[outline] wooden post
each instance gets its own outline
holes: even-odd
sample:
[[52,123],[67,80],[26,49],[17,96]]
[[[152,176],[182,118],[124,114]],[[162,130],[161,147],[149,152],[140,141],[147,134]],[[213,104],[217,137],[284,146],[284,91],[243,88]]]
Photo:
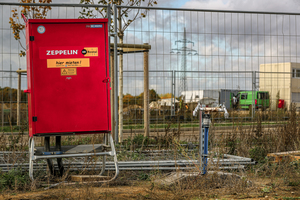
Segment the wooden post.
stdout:
[[[17,126],[20,126],[20,109],[21,93],[21,72],[19,72],[18,75],[18,83],[17,98]],[[18,69],[21,70],[21,68]]]
[[4,101],[2,101],[2,129],[4,125]]
[[[148,59],[148,55],[149,57],[148,51],[145,51],[144,54],[144,132],[144,136],[149,137],[149,131],[150,133],[149,126],[149,121],[150,123],[149,116],[149,72]],[[144,43],[144,45],[147,45],[149,43]]]
[[[21,110],[20,106],[21,96],[21,73],[27,73],[27,70],[22,70],[20,67],[19,70],[15,71],[18,73],[18,82],[17,97],[17,124],[19,127],[20,123],[21,115],[20,110]],[[27,120],[28,122],[28,119]]]

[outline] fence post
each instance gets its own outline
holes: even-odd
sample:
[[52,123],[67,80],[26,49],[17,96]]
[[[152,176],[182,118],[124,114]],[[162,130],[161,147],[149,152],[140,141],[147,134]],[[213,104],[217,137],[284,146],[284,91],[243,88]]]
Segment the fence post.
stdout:
[[173,96],[174,94],[174,69],[172,72],[171,87],[171,116],[175,116],[175,96]]
[[111,133],[113,134],[112,136],[115,141],[115,107],[114,103],[115,95],[114,87],[115,83],[114,70],[115,72],[114,65],[114,52],[112,52],[114,51],[110,52],[110,68],[111,80],[111,84],[110,82],[112,90],[111,95],[111,103],[112,101],[111,106]]
[[174,91],[173,89],[174,93],[174,103],[175,101],[176,97],[175,99],[176,95],[176,70],[174,70],[174,83],[173,81],[174,85],[173,84]]
[[115,143],[117,143],[119,142],[118,133],[118,95],[117,97],[118,91],[118,72],[117,68],[118,64],[117,49],[117,9],[116,5],[113,5],[114,15],[114,78],[115,82],[114,83],[114,91],[113,89],[114,97],[114,120],[115,130],[114,128],[115,134]]
[[13,112],[12,105],[12,100],[13,102],[12,93],[12,65],[10,65],[10,76],[9,80],[10,78],[9,85],[10,89],[8,90],[10,91],[9,94],[10,98],[9,96],[10,102],[10,114],[9,121],[8,125],[13,125],[13,120],[12,122],[13,117],[12,114],[13,116],[12,110]]
[[[149,72],[148,59],[148,55],[149,57],[148,51],[144,51],[144,131],[145,131],[144,135],[145,137],[149,137],[149,131],[150,133],[149,126]],[[144,45],[148,45],[148,43],[144,43]]]
[[[204,143],[203,145],[204,141],[204,135],[203,135],[204,133],[202,125],[202,112],[200,109],[199,114],[199,156],[200,170],[203,170],[204,156],[203,158]],[[201,171],[202,173],[204,172],[202,171]]]
[[2,101],[2,113],[1,111],[2,115],[2,129],[4,126],[4,101]]
[[[17,98],[17,126],[21,125],[20,124],[20,108],[21,92],[21,72],[19,72],[18,75],[18,83]],[[18,69],[21,70],[21,68]]]
[[252,71],[252,109],[251,107],[252,111],[252,120],[254,119],[255,115],[255,99],[256,83],[256,71]]
[[[110,29],[111,25],[111,6],[109,3],[107,9],[108,27],[107,25],[108,33],[108,48],[109,60],[108,58],[109,66],[109,76],[111,80],[110,85],[111,90],[113,88],[113,67],[113,51],[111,51],[110,41],[111,37],[111,33]],[[111,121],[111,133],[114,140],[114,106],[113,101],[114,103],[114,97],[113,90],[110,91],[110,99]],[[108,144],[108,139],[110,139],[105,133],[104,136],[104,143],[107,144]]]

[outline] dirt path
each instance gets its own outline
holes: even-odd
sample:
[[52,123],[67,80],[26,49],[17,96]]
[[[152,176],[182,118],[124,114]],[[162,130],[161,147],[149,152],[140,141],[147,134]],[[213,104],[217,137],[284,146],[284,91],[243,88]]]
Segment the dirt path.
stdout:
[[127,181],[118,179],[118,184],[97,186],[87,186],[79,185],[72,187],[62,186],[62,188],[53,188],[49,190],[38,189],[37,191],[31,192],[26,192],[18,193],[14,191],[7,192],[0,195],[0,199],[10,199],[14,200],[29,199],[39,200],[54,199],[58,200],[59,199],[69,200],[74,199],[116,199],[120,200],[131,199],[160,199],[164,200],[183,199],[189,199],[193,200],[200,199],[300,199],[300,186],[287,186],[281,185],[275,186],[277,183],[267,178],[253,180],[254,185],[248,188],[244,188],[240,184],[233,187],[226,186],[222,188],[214,187],[204,189],[200,187],[191,189],[182,187],[183,186],[178,185],[172,188],[166,189],[163,188],[154,184],[150,181]]
[[43,190],[34,192],[28,192],[17,194],[13,192],[9,194],[2,194],[1,199],[12,199],[16,200],[27,199],[43,200],[48,199],[140,199],[147,195],[148,193],[145,187],[149,187],[147,183],[141,182],[141,186],[113,186],[107,187],[109,186],[103,187],[80,186],[77,188],[71,188],[69,187],[58,189]]

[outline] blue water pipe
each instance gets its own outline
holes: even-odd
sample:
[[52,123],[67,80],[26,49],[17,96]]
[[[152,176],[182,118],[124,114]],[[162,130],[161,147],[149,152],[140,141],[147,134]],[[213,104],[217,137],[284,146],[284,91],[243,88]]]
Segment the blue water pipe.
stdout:
[[203,154],[204,152],[203,165],[203,174],[206,174],[207,170],[207,161],[208,157],[207,159],[208,155],[208,141],[209,127],[205,127],[204,130],[204,150]]
[[[202,157],[203,170],[203,174],[206,174],[207,170],[208,150],[208,138],[209,130],[210,118],[211,118],[210,114],[205,114],[201,112],[204,111],[208,113],[210,112],[208,111],[223,112],[224,112],[224,116],[226,120],[229,116],[229,115],[226,108],[224,104],[214,108],[214,109],[209,108],[205,107],[199,102],[197,106],[194,110],[193,112],[193,116],[197,116],[197,113],[200,109],[200,137],[201,139],[202,140],[198,141],[202,143],[199,147],[203,148],[202,147],[203,141],[202,142],[203,132],[202,132],[204,128],[204,144],[203,153],[202,150],[202,149],[198,152],[201,153],[202,152]],[[205,121],[204,119],[205,117]]]

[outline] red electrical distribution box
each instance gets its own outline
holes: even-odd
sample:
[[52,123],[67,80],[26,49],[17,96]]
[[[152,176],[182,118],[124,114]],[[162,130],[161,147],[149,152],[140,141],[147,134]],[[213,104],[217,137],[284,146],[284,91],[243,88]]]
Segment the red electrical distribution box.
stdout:
[[43,135],[75,133],[107,133],[111,131],[110,118],[110,111],[109,60],[108,34],[107,19],[29,19],[26,25],[26,52],[27,56],[28,92],[29,132],[30,137],[37,135]]

